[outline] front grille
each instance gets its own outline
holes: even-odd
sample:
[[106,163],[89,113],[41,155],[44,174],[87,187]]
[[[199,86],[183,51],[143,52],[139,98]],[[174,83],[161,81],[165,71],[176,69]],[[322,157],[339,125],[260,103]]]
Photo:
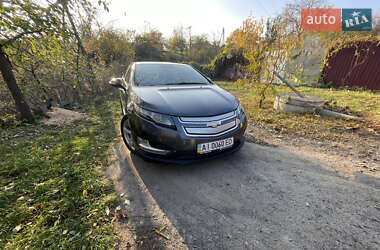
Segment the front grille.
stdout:
[[218,136],[233,130],[238,127],[237,112],[233,111],[227,113],[215,116],[205,117],[179,117],[179,120],[183,127],[185,133],[189,136]]

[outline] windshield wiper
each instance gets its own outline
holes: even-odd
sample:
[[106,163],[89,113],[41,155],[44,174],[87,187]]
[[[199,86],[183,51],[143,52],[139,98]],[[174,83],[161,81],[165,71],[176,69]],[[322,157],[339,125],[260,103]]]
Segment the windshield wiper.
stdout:
[[179,85],[194,84],[200,84],[204,85],[208,83],[191,82],[178,82],[176,83],[166,83],[161,85]]

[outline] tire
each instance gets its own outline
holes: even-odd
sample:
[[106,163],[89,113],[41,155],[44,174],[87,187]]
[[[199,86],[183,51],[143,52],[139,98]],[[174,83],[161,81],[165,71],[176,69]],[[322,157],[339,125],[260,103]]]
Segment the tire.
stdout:
[[127,147],[130,151],[132,153],[134,153],[136,150],[136,145],[134,137],[131,129],[129,120],[127,115],[124,115],[121,121],[121,134],[124,142]]

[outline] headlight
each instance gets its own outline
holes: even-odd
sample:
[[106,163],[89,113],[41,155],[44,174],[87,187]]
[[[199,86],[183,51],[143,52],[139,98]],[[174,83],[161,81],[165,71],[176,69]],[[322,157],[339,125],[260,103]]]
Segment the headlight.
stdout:
[[245,112],[243,106],[239,103],[237,111],[238,113],[238,117],[240,118],[244,113],[245,115]]
[[171,128],[176,129],[175,125],[171,117],[170,116],[146,110],[136,105],[135,104],[135,109],[139,115],[145,118],[154,122],[159,125]]

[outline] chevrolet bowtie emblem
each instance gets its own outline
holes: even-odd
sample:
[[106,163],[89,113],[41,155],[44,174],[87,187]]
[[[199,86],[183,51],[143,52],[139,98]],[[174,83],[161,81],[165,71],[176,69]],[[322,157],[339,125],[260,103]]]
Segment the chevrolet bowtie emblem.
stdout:
[[207,123],[207,127],[210,127],[215,128],[221,125],[221,121],[212,121],[214,122]]

